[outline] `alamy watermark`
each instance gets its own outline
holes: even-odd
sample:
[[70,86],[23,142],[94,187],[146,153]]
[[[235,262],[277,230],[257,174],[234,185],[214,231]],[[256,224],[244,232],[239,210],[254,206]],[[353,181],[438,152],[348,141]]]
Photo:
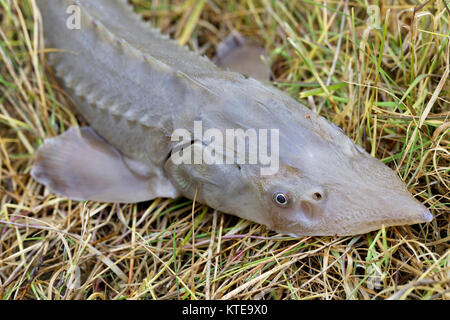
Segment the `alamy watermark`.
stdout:
[[[77,5],[69,5],[66,10],[66,14],[69,16],[66,20],[66,27],[70,30],[81,30],[81,8]],[[379,29],[381,28],[380,15],[380,7],[376,5],[369,5],[367,8],[367,13],[368,17],[366,23],[370,28]]]
[[368,17],[366,21],[366,23],[369,28],[376,29],[381,29],[380,12],[380,7],[376,5],[370,5],[367,7],[367,11]]
[[192,136],[191,131],[181,128],[175,130],[172,135],[171,140],[174,142],[178,142],[171,155],[171,159],[175,165],[186,164],[203,164],[212,165],[235,164],[239,165],[243,164],[260,165],[260,174],[265,176],[277,173],[279,168],[279,129],[248,129],[244,131],[243,129],[230,129],[220,130],[215,128],[211,128],[203,131],[203,121],[194,121],[194,131]]
[[66,21],[66,27],[70,30],[80,30],[81,28],[81,8],[77,5],[71,5],[67,7],[66,13],[69,15]]
[[81,286],[81,272],[79,267],[75,265],[72,265],[68,270],[66,276],[66,283],[67,289],[71,290],[75,290],[80,288]]
[[[279,166],[279,129],[248,129],[244,131],[243,129],[226,129],[224,132],[218,129],[211,128],[203,132],[203,123],[200,121],[194,121],[194,133],[192,137],[190,130],[178,129],[173,132],[171,141],[178,142],[178,151],[172,152],[171,158],[174,164],[205,164],[209,165],[236,164],[240,165],[243,164],[260,165],[260,171],[261,175],[272,175],[278,172]],[[77,5],[69,5],[66,10],[67,17],[66,22],[66,27],[70,30],[81,30],[81,8]]]

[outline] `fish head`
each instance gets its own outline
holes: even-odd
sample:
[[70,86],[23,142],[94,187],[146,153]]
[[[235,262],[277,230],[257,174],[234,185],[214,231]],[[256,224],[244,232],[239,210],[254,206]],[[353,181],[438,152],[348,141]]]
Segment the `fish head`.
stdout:
[[248,171],[249,179],[253,181],[258,198],[263,204],[268,227],[281,233],[297,236],[311,235],[315,236],[337,235],[342,236],[366,233],[383,227],[421,223],[432,221],[432,215],[425,207],[409,193],[405,185],[393,170],[380,161],[374,158],[344,134],[342,130],[330,123],[326,119],[311,114],[310,119],[312,125],[303,124],[302,129],[291,135],[280,129],[280,163],[278,171],[272,175],[262,176],[254,168]]
[[[217,107],[209,106],[212,110],[202,116],[210,122],[205,127],[242,129],[249,138],[253,129],[258,129],[258,147],[252,151],[258,153],[257,164],[216,164],[174,165],[169,163],[166,167],[172,182],[185,195],[220,211],[266,225],[271,230],[297,237],[304,236],[344,236],[366,233],[383,227],[430,222],[433,215],[409,193],[404,183],[391,168],[373,157],[355,143],[338,127],[279,91],[261,85],[250,79],[238,86],[233,86],[228,95],[229,100],[217,101]],[[261,149],[266,149],[271,159],[277,163],[268,174],[262,172],[268,165],[261,162]],[[267,148],[261,148],[261,133],[264,129],[266,133]],[[251,159],[250,141],[246,153],[242,158]],[[238,151],[231,148],[231,155]],[[199,143],[198,150],[205,148]],[[272,140],[274,132],[278,139]]]

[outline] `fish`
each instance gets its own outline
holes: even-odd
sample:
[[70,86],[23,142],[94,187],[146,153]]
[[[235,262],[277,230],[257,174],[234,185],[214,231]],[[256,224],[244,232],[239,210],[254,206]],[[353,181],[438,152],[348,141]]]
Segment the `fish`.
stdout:
[[[355,143],[338,127],[266,81],[228,69],[222,69],[207,58],[184,47],[143,20],[125,0],[36,0],[43,22],[45,46],[52,49],[47,58],[63,88],[72,101],[76,111],[90,125],[86,127],[72,127],[59,136],[45,139],[37,151],[31,173],[35,180],[56,194],[73,200],[124,203],[142,202],[160,197],[169,198],[185,197],[224,213],[264,225],[270,230],[295,237],[312,236],[345,236],[361,234],[387,227],[430,222],[433,217],[429,210],[409,193],[405,185],[395,172]],[[222,142],[231,136],[230,144]]]

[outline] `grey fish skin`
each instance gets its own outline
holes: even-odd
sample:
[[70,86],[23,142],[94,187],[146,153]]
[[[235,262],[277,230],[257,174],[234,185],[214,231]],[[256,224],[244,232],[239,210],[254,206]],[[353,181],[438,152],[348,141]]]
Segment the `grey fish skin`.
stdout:
[[[295,236],[351,235],[365,233],[386,226],[431,222],[432,217],[428,210],[410,195],[402,182],[391,169],[372,157],[354,143],[339,129],[278,89],[234,72],[222,71],[209,60],[181,47],[140,20],[125,0],[36,0],[43,19],[46,47],[62,49],[49,55],[49,60],[79,112],[101,138],[97,138],[88,129],[78,133],[72,129],[66,133],[45,143],[38,151],[32,175],[56,193],[78,200],[133,202],[182,195],[192,199],[198,188],[197,201],[221,211],[265,225],[271,230]],[[170,140],[174,129],[183,128],[192,132],[195,120],[202,120],[204,129],[217,128],[223,132],[227,129],[279,129],[280,171],[273,176],[260,176],[258,165],[175,165],[168,159],[176,143]],[[70,30],[66,27],[67,7],[76,4],[81,10],[81,30]],[[286,203],[281,206],[273,197],[279,194],[285,195]],[[101,189],[102,180],[120,187]],[[132,184],[142,186],[142,190],[135,197]],[[77,144],[79,152],[71,154],[70,144]],[[100,146],[102,141],[110,146]],[[90,158],[98,161],[85,161]]]

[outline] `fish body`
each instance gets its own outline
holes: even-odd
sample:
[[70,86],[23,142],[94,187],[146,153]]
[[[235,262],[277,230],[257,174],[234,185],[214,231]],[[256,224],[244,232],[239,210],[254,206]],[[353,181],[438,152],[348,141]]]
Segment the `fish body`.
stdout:
[[[341,130],[284,93],[268,84],[235,72],[222,70],[209,60],[186,49],[140,20],[125,0],[36,0],[42,15],[46,47],[59,49],[49,55],[49,61],[80,114],[89,122],[90,128],[72,128],[59,137],[47,139],[38,151],[32,175],[54,192],[72,199],[114,202],[137,202],[162,197],[185,196],[224,212],[266,225],[270,229],[295,236],[314,235],[346,235],[364,233],[384,226],[418,223],[432,220],[429,211],[410,195],[402,182],[391,169],[369,155],[346,136]],[[227,130],[277,130],[278,140],[269,140],[269,149],[278,151],[277,170],[269,175],[261,175],[261,163],[239,164],[174,163],[175,149],[187,152],[203,151],[208,145],[195,139],[198,123],[203,133],[210,129],[226,135]],[[74,5],[80,20],[80,29],[67,28],[68,9]],[[173,139],[173,133],[181,129],[194,138],[184,145]]]

